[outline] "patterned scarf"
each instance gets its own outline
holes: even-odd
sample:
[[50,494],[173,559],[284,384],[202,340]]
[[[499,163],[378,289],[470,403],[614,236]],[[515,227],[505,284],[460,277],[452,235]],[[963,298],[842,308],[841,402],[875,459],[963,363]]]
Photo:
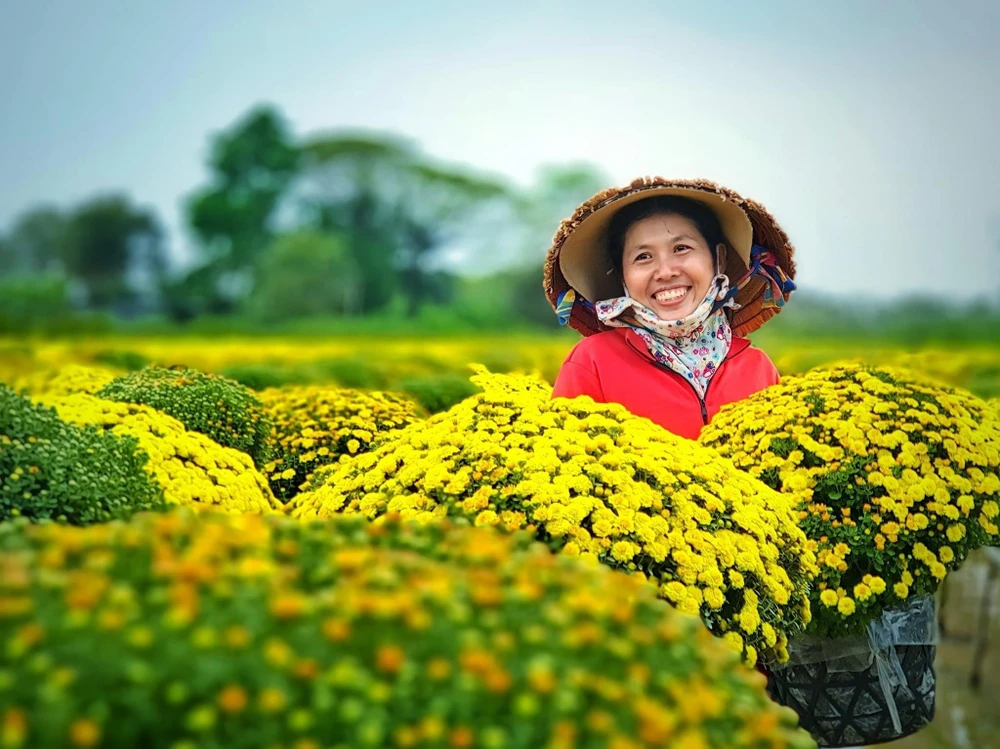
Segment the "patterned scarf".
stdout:
[[598,319],[608,326],[631,328],[642,338],[654,359],[675,371],[691,384],[700,398],[704,399],[710,380],[728,353],[732,340],[732,331],[724,311],[725,307],[740,308],[729,294],[729,281],[726,275],[718,274],[705,297],[691,314],[679,320],[664,321],[650,309],[629,296],[627,290],[624,296],[597,302],[595,306]]

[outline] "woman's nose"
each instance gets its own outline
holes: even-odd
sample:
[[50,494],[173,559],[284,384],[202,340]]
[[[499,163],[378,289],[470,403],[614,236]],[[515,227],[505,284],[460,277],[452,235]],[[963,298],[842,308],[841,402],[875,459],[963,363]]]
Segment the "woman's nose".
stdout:
[[659,261],[656,266],[655,271],[655,278],[658,280],[668,280],[674,277],[678,274],[678,265],[668,258]]

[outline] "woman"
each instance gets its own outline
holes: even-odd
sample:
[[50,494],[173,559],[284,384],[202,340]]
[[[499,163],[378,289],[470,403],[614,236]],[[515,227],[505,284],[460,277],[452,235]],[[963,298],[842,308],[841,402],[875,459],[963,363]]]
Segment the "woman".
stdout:
[[559,229],[545,264],[545,291],[561,321],[585,335],[563,363],[553,390],[556,397],[590,396],[597,402],[615,402],[679,435],[692,439],[720,408],[778,382],[778,372],[765,353],[751,346],[745,336],[778,312],[794,289],[793,248],[784,232],[761,205],[706,180],[682,181],[648,178],[625,187],[605,190],[583,204]]

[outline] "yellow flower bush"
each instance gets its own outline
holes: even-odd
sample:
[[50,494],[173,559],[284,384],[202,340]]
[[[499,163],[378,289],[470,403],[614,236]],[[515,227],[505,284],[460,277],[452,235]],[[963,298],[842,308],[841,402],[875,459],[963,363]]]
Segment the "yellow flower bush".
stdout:
[[162,488],[167,502],[174,504],[194,503],[200,506],[216,506],[232,512],[266,512],[282,507],[274,497],[265,478],[254,469],[251,459],[241,451],[219,445],[201,433],[187,430],[179,421],[148,406],[110,401],[84,394],[39,398],[41,402],[54,408],[63,420],[80,425],[92,424],[117,435],[130,435],[138,439],[139,447],[150,457],[145,468]]
[[795,714],[768,699],[762,675],[741,666],[735,653],[710,636],[697,619],[673,611],[637,578],[553,555],[530,539],[482,529],[344,519],[306,525],[281,516],[195,514],[183,509],[85,529],[53,525],[0,528],[0,717],[5,748],[48,749],[78,746],[132,747],[151,735],[163,747],[224,747],[228,749],[414,746],[483,747],[644,747],[786,749],[816,745],[796,724]]
[[530,530],[555,550],[644,574],[656,582],[661,595],[683,611],[701,615],[711,630],[731,642],[752,664],[759,654],[784,659],[788,633],[800,630],[808,613],[804,588],[814,562],[789,500],[737,470],[713,452],[675,436],[616,405],[594,403],[591,399],[552,399],[550,387],[531,377],[492,375],[482,371],[474,379],[485,391],[441,414],[391,435],[371,452],[346,460],[323,476],[323,485],[297,496],[287,508],[297,518],[316,518],[351,512],[374,518],[391,512],[426,521],[447,516],[465,517],[480,526]]
[[847,364],[817,369],[799,377],[790,377],[744,401],[725,407],[702,433],[701,441],[731,459],[735,465],[795,499],[800,509],[800,524],[816,549],[820,572],[813,590],[813,632],[831,636],[858,633],[885,608],[911,596],[932,593],[948,571],[957,568],[973,548],[1000,542],[997,523],[1000,510],[1000,438],[996,417],[985,402],[966,392],[935,384],[902,370]]
[[121,374],[117,370],[74,364],[68,364],[62,367],[35,369],[12,378],[10,383],[14,390],[34,396],[59,396],[79,393],[94,394]]
[[263,390],[258,396],[273,427],[271,438],[272,460],[262,468],[275,494],[284,501],[293,497],[318,468],[335,462],[343,455],[351,455],[368,450],[380,434],[405,426],[421,418],[418,407],[411,401],[393,393],[313,386],[286,386]]

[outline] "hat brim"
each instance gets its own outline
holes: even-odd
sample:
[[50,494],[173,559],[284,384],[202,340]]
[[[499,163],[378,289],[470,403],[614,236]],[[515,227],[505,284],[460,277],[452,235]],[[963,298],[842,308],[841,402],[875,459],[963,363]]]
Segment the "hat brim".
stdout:
[[560,268],[568,284],[591,303],[622,295],[621,283],[614,275],[606,247],[610,239],[608,231],[614,215],[628,205],[651,197],[670,196],[682,197],[706,205],[718,218],[727,244],[739,255],[744,268],[748,267],[753,233],[750,220],[741,208],[717,193],[686,187],[654,187],[612,200],[588,215],[565,240],[559,254]]
[[[719,219],[723,233],[733,252],[728,253],[725,272],[733,285],[747,271],[752,244],[760,244],[773,254],[788,277],[794,278],[793,248],[784,232],[763,206],[709,180],[670,180],[654,177],[635,180],[629,186],[604,190],[582,204],[569,219],[562,222],[547,255],[544,271],[544,290],[554,309],[561,295],[569,288],[591,303],[622,295],[621,284],[613,273],[607,251],[608,229],[615,213],[629,204],[649,197],[673,195],[697,201],[711,209]],[[763,306],[764,281],[754,278],[735,297],[741,308],[732,315],[731,323],[737,335],[746,335],[778,312],[779,308]],[[597,319],[592,309],[577,303],[573,308],[568,324],[586,336],[607,329]]]

